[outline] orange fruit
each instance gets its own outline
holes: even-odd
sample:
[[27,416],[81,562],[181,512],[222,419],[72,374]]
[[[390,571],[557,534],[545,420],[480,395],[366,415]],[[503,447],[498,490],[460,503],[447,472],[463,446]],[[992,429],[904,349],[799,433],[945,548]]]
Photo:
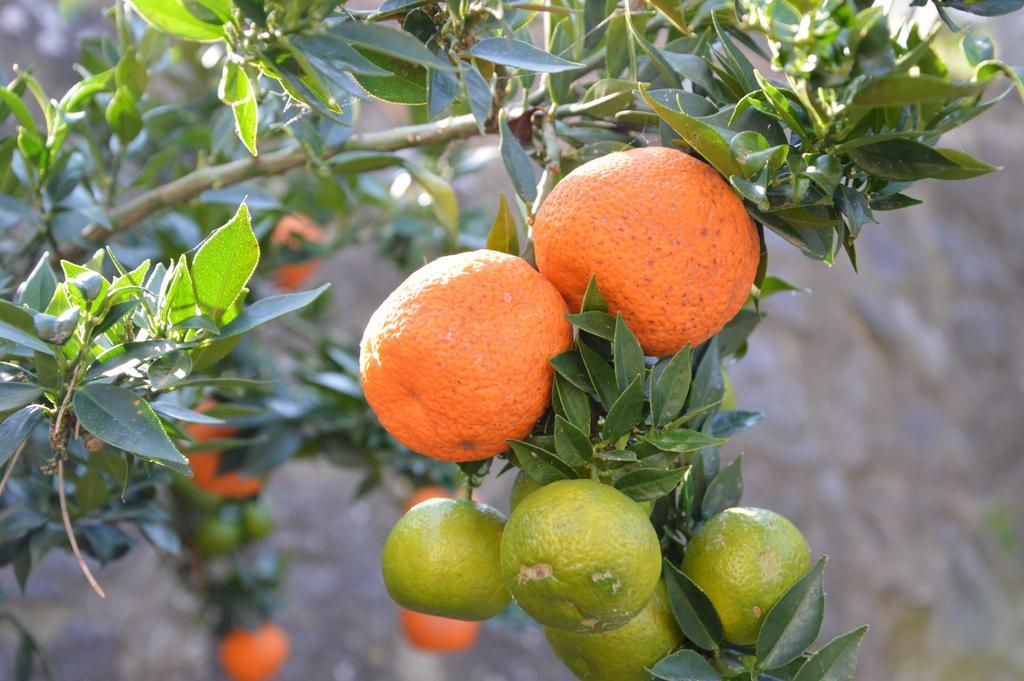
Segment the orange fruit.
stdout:
[[363,336],[360,349],[360,372],[365,395],[384,428],[411,450],[443,461],[469,461],[485,459],[508,449],[507,438],[525,438],[549,405],[553,369],[547,360],[571,346],[571,326],[564,317],[568,309],[557,290],[522,258],[489,250],[480,250],[439,258],[413,273],[384,302],[371,317]]
[[680,151],[662,147],[649,147],[609,154],[577,167],[552,190],[537,214],[532,227],[537,267],[564,296],[573,312],[578,311],[591,276],[596,275],[597,283],[613,313],[619,311],[636,335],[647,355],[662,356],[675,353],[687,343],[699,344],[720,330],[742,307],[753,284],[759,260],[760,243],[757,231],[741,200],[722,177],[708,165]]
[[[256,495],[262,488],[261,478],[245,475],[238,471],[219,473],[221,454],[220,450],[194,451],[187,455],[193,473],[192,482],[196,487],[223,497],[235,499],[246,498]],[[238,434],[238,427],[228,424],[206,424],[196,423],[187,425],[185,429],[197,443],[230,438]],[[206,399],[195,407],[195,411],[204,412],[219,404],[216,399]]]
[[284,631],[274,623],[265,622],[256,630],[236,629],[222,639],[219,646],[219,661],[226,674],[235,681],[270,681],[277,673],[288,658],[290,651],[290,642]]
[[402,512],[407,512],[412,508],[425,501],[437,498],[451,498],[451,493],[445,488],[435,485],[427,485],[418,489],[408,498]]
[[[326,239],[326,235],[322,227],[306,214],[296,213],[282,217],[271,232],[271,243],[298,252],[302,252],[305,243],[323,243]],[[281,265],[273,273],[274,281],[278,288],[288,291],[295,291],[303,287],[320,268],[324,261],[320,258],[310,258],[306,260]]]
[[441,653],[459,652],[469,649],[474,645],[479,635],[481,623],[451,619],[413,611],[399,607],[402,630],[412,645],[423,650]]

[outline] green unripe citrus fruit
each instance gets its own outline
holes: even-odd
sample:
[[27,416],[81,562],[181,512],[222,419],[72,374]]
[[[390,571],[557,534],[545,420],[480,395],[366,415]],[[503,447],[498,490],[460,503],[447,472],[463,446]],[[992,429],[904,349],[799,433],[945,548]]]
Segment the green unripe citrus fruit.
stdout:
[[582,635],[545,626],[545,636],[559,659],[582,681],[649,681],[651,674],[646,670],[684,643],[684,637],[677,624],[671,609],[666,587],[661,581],[646,607],[628,623],[612,631]]
[[430,499],[412,508],[394,526],[385,543],[382,559],[382,568],[385,585],[392,598],[404,608],[428,614],[471,621],[489,619],[504,609],[511,599],[500,574],[500,544],[505,521],[504,516],[491,507],[464,499]]
[[260,539],[268,535],[272,531],[274,523],[272,515],[269,509],[264,505],[260,503],[249,503],[243,508],[242,515],[242,524],[246,541],[254,541]]
[[810,553],[804,537],[794,525],[779,514],[764,509],[736,507],[728,509],[708,520],[691,538],[681,568],[709,597],[721,619],[726,640],[737,645],[751,645],[755,643],[764,617],[786,591],[810,568]]
[[657,535],[644,510],[635,502],[614,488],[589,479],[556,481],[540,488],[521,501],[508,521],[501,544],[501,571],[509,590],[522,609],[542,624],[578,633],[608,631],[622,626],[637,614],[651,598],[661,573],[661,552]]
[[197,528],[195,538],[197,548],[201,554],[210,557],[222,556],[230,553],[239,547],[243,538],[242,528],[239,524],[218,518],[208,518]]

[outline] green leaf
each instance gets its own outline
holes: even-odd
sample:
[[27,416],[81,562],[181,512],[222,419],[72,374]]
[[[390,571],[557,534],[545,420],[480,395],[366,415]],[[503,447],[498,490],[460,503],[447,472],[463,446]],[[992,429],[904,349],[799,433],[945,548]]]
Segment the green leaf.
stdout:
[[197,304],[193,280],[189,272],[186,255],[182,254],[169,273],[169,278],[165,278],[166,285],[161,295],[159,315],[166,322],[173,325],[195,316]]
[[591,429],[591,416],[590,399],[587,392],[575,386],[560,375],[556,375],[554,381],[554,388],[558,406],[556,412],[561,414],[571,423],[589,437]]
[[75,484],[75,499],[80,513],[85,514],[102,507],[109,501],[109,490],[107,484],[98,470],[94,468],[90,468],[85,475],[77,480]]
[[744,93],[756,90],[756,80],[754,76],[754,67],[742,51],[737,48],[730,38],[727,32],[723,31],[718,19],[718,15],[712,12],[712,20],[715,31],[724,51],[718,55],[719,59],[724,65],[727,72],[738,82]]
[[633,380],[619,396],[608,410],[602,432],[603,439],[608,442],[612,442],[625,435],[640,421],[643,415],[643,385],[642,376],[637,375]]
[[716,413],[711,421],[711,434],[715,437],[724,438],[752,427],[763,419],[763,413],[753,411],[732,410]]
[[485,37],[475,44],[468,50],[468,54],[494,63],[534,72],[549,73],[556,73],[581,68],[581,64],[569,61],[538,48],[522,40],[499,37]]
[[663,575],[668,591],[671,606],[676,620],[687,639],[700,648],[710,651],[717,651],[723,637],[723,627],[711,601],[701,588],[666,558],[663,563]]
[[593,448],[588,435],[570,421],[557,414],[555,418],[554,437],[556,451],[562,460],[575,467],[588,463],[593,457]]
[[593,388],[582,360],[579,354],[572,350],[567,350],[553,357],[549,360],[555,371],[570,383],[583,391],[590,392]]
[[143,123],[141,114],[138,109],[133,96],[126,88],[119,87],[110,101],[105,112],[107,123],[125,146],[130,142],[141,132]]
[[825,599],[823,576],[826,560],[823,556],[813,568],[789,589],[768,613],[762,625],[756,645],[756,655],[759,667],[763,669],[775,669],[781,667],[795,659],[813,643],[819,634],[825,612]]
[[35,428],[44,418],[45,412],[42,406],[37,404],[31,404],[10,415],[0,423],[0,467],[7,462],[30,436]]
[[581,341],[577,344],[579,354],[592,384],[596,390],[598,397],[605,409],[610,409],[619,394],[616,387],[614,371],[610,364],[595,351]]
[[622,80],[614,78],[604,78],[591,85],[578,105],[577,110],[590,115],[603,117],[612,116],[621,111],[632,108],[636,84],[630,80]]
[[655,427],[660,428],[673,421],[681,412],[689,392],[692,377],[691,370],[692,346],[688,343],[669,360],[658,362],[652,373],[651,403],[652,417]]
[[705,519],[713,516],[740,503],[743,494],[742,461],[743,457],[741,453],[713,479],[707,488],[702,502],[701,511],[702,515]]
[[936,76],[922,74],[915,76],[903,74],[891,74],[871,83],[859,91],[853,100],[853,106],[876,107],[901,106],[905,104],[915,104],[933,101],[946,102],[953,99],[975,96],[983,92],[987,84],[978,82],[957,82]]
[[871,223],[878,224],[873,215],[868,201],[862,193],[848,186],[841,185],[836,188],[833,198],[837,207],[843,215],[851,234],[856,238],[864,224]]
[[413,36],[407,32],[378,24],[370,24],[353,21],[344,21],[333,25],[328,29],[329,33],[339,38],[347,44],[391,56],[401,60],[440,70],[453,70],[451,64],[435,55]]
[[956,168],[959,164],[928,145],[906,139],[891,139],[867,144],[849,151],[850,158],[859,166],[870,173],[886,179],[901,181],[910,181],[933,177]]
[[490,86],[480,73],[475,64],[468,64],[460,74],[465,90],[470,110],[477,124],[478,130],[482,135],[486,130],[486,124],[490,115],[493,102],[493,97]]
[[26,280],[16,299],[17,304],[26,306],[37,311],[44,311],[52,298],[57,286],[56,276],[49,264],[49,253],[44,253],[36,264]]
[[650,671],[654,677],[663,681],[721,681],[721,677],[709,663],[698,652],[684,648],[659,661]]
[[91,380],[101,377],[112,378],[122,374],[126,370],[137,366],[147,361],[184,348],[192,347],[192,344],[182,344],[169,340],[151,340],[147,341],[130,342],[115,346],[102,353],[86,374],[86,379]]
[[223,338],[238,335],[279,317],[309,305],[331,287],[328,282],[315,289],[303,292],[273,296],[259,300],[244,309],[228,324],[221,331],[219,338]]
[[387,76],[389,72],[375,64],[352,47],[339,36],[329,32],[319,31],[292,37],[291,42],[294,47],[300,50],[308,62],[320,74],[336,85],[341,86],[348,82],[348,73],[381,76]]
[[507,203],[504,193],[500,191],[498,212],[494,220],[486,241],[486,248],[492,250],[518,256],[519,252],[518,230],[515,219]]
[[39,386],[32,383],[12,382],[0,383],[0,413],[12,411],[30,404],[37,400],[42,394],[42,390]]
[[708,343],[696,372],[689,406],[691,410],[722,401],[724,394],[724,385],[719,348],[719,339],[716,334]]
[[605,312],[593,311],[589,311],[576,314],[570,314],[565,316],[569,321],[583,331],[590,333],[600,338],[610,341],[614,341],[616,326],[616,320],[612,316]]
[[148,23],[165,32],[190,40],[202,42],[216,41],[225,37],[224,28],[220,26],[202,21],[188,11],[181,0],[132,0],[132,4],[136,10]]
[[235,120],[235,127],[236,133],[247,149],[253,156],[257,156],[256,141],[258,130],[258,109],[255,90],[247,74],[241,66],[230,61],[226,63],[219,88],[219,97],[222,101],[231,106]]
[[639,468],[625,474],[615,482],[615,488],[636,501],[643,501],[660,498],[670,493],[679,485],[686,473],[686,468],[678,468],[666,470],[655,468]]
[[418,183],[425,189],[432,199],[432,206],[434,213],[438,220],[446,229],[453,244],[458,242],[459,226],[459,210],[457,196],[451,184],[445,179],[416,163],[406,160],[403,165]]
[[626,69],[629,63],[629,42],[627,20],[625,14],[617,14],[612,16],[608,24],[608,35],[605,59],[606,74],[611,77],[617,77]]
[[615,319],[612,343],[613,351],[613,362],[618,390],[622,392],[637,376],[642,376],[644,368],[644,353],[635,335],[626,324],[620,312]]
[[618,449],[616,450],[607,450],[595,452],[594,457],[601,460],[616,462],[634,462],[639,461],[639,457],[635,451]]
[[577,472],[555,454],[532,443],[515,440],[508,440],[518,464],[530,477],[544,485],[563,479],[574,479],[578,478]]
[[643,84],[638,85],[642,97],[653,110],[695,150],[702,156],[724,176],[741,175],[743,171],[738,164],[733,160],[728,141],[713,127],[685,113],[680,105],[678,110],[669,109],[652,97]]
[[932,177],[943,180],[962,180],[981,176],[1000,169],[1000,168],[981,161],[959,150],[947,148],[943,148],[935,150],[954,163],[955,167],[937,173]]
[[201,310],[213,319],[219,322],[241,293],[254,271],[259,260],[260,251],[258,242],[251,226],[248,208],[244,202],[230,221],[210,234],[199,246],[192,263],[192,273],[197,301]]
[[499,146],[501,157],[517,194],[528,204],[532,204],[537,199],[536,174],[535,165],[509,128],[504,110],[499,116],[499,131],[500,135]]
[[854,681],[857,667],[857,654],[861,640],[868,629],[867,625],[859,628],[835,638],[814,655],[801,666],[793,681]]
[[85,386],[76,392],[73,402],[75,414],[82,426],[93,435],[115,447],[187,475],[191,474],[187,460],[177,449],[164,431],[157,416],[145,401],[130,391],[113,385],[93,383]]
[[679,453],[686,453],[709,447],[721,446],[726,440],[708,435],[695,430],[680,428],[657,434],[649,433],[645,439],[659,449]]
[[596,279],[596,275],[591,275],[588,285],[583,296],[580,311],[581,313],[592,312],[608,312],[608,305],[606,300],[598,287]]
[[363,89],[372,96],[385,102],[409,105],[422,105],[428,102],[428,73],[425,67],[391,55],[376,53],[367,48],[358,48],[367,59],[387,72],[385,76],[354,74],[354,78]]
[[180,350],[176,350],[155,359],[150,365],[147,373],[151,386],[157,390],[164,390],[185,379],[191,372],[193,367],[191,359],[187,352]]

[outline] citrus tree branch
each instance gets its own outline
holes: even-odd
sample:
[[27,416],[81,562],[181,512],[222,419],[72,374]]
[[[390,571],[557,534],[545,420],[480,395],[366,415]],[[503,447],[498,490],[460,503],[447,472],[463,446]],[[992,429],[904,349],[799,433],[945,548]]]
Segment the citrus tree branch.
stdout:
[[[159,211],[189,201],[207,190],[239,183],[252,178],[281,175],[304,165],[309,161],[306,151],[298,144],[249,159],[243,159],[198,169],[166,184],[140,194],[123,202],[108,213],[109,225],[94,223],[84,229],[81,236],[84,241],[99,241],[123,230]],[[471,114],[445,118],[431,123],[404,126],[378,132],[355,133],[342,143],[323,152],[322,159],[328,159],[341,153],[351,151],[391,151],[446,143],[454,140],[480,135],[479,127]],[[60,255],[72,260],[86,253],[79,245],[68,245]],[[556,107],[555,115],[561,117],[578,113],[578,104]],[[521,114],[523,110],[519,107],[510,112],[511,118]]]

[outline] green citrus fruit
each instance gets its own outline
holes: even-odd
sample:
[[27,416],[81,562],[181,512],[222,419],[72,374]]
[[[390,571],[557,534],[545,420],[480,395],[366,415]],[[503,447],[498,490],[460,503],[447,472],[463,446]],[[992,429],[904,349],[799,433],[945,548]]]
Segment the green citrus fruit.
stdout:
[[730,508],[708,520],[690,540],[681,569],[708,595],[721,619],[726,640],[737,645],[751,645],[755,643],[764,617],[786,591],[809,570],[810,554],[805,539],[798,529],[785,518],[771,511],[754,508]]
[[589,479],[556,481],[540,488],[521,501],[507,523],[501,546],[501,569],[506,585],[521,608],[544,625],[580,633],[607,631],[624,625],[647,604],[658,582],[661,571],[661,552],[657,535],[644,510],[635,502],[614,488]]
[[509,604],[510,596],[501,578],[499,553],[505,517],[491,507],[464,499],[430,499],[412,508],[394,526],[385,543],[382,559],[382,568],[385,585],[392,598],[403,607],[423,613],[463,620],[485,620],[497,614]]
[[226,555],[237,549],[243,538],[242,528],[239,524],[218,518],[208,518],[197,528],[195,538],[197,548],[201,554],[211,557]]
[[[520,469],[511,489],[509,499],[509,512],[511,514],[522,500],[527,496],[541,487],[540,483],[528,475],[524,470]],[[655,500],[646,500],[648,501],[637,502],[649,516],[653,510]]]
[[242,526],[244,531],[245,539],[249,541],[254,541],[262,538],[268,535],[273,529],[273,518],[269,509],[264,505],[260,503],[251,503],[245,505],[242,512]]
[[724,387],[724,391],[720,407],[721,411],[732,411],[736,409],[736,396],[734,388],[728,373],[723,367],[722,369],[722,378]]
[[545,626],[545,636],[559,659],[582,681],[649,681],[651,675],[647,670],[669,653],[684,643],[684,637],[675,620],[664,583],[660,581],[653,596],[643,610],[626,624],[612,631],[589,634],[573,633]]
[[540,483],[528,475],[524,470],[520,469],[511,489],[509,500],[509,510],[510,514],[515,511],[520,502],[535,491],[541,487]]

